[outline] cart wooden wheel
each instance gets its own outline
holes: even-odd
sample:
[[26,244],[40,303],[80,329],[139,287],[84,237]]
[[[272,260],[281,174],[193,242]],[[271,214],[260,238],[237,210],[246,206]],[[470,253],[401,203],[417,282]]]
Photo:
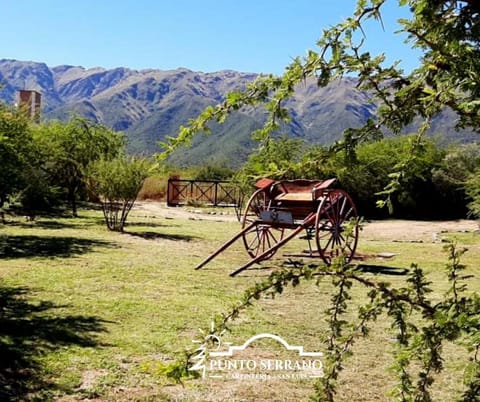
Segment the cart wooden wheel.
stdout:
[[[258,223],[242,235],[244,245],[248,254],[253,258],[256,258],[275,245],[283,238],[284,228],[275,228],[268,224]],[[242,225],[242,229],[251,224],[252,222],[260,220],[260,212],[269,209],[268,200],[265,191],[262,189],[255,191],[248,201],[241,221]],[[277,252],[276,248],[266,255],[262,260],[266,260],[270,258]]]
[[318,249],[320,256],[326,264],[330,265],[335,257],[343,255],[347,263],[353,258],[358,240],[358,218],[356,208],[350,196],[343,190],[336,189],[326,191],[318,208],[315,224],[315,235]]

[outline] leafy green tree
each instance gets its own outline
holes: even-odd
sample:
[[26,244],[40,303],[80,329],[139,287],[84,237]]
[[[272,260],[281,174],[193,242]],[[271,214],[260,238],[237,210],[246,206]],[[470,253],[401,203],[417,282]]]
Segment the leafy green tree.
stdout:
[[[391,196],[392,212],[394,217],[439,218],[451,209],[446,203],[439,203],[436,199],[440,194],[433,181],[433,172],[442,165],[445,151],[437,146],[433,141],[426,138],[418,145],[415,136],[387,137],[381,140],[363,144],[357,146],[354,153],[348,155],[345,150],[333,152],[324,147],[313,147],[304,154],[301,162],[297,164],[295,176],[315,179],[338,178],[335,186],[345,189],[354,199],[361,214],[367,217],[386,217],[389,212],[376,207],[378,198],[391,179],[390,173],[411,155],[412,144],[420,147],[402,172],[397,191]],[[461,188],[461,184],[457,184],[457,189]]]
[[[424,139],[421,143],[417,143],[415,136],[402,136],[381,140],[357,147],[357,161],[347,170],[347,174],[341,177],[342,184],[353,193],[365,212],[375,215],[379,212],[373,210],[380,195],[388,185],[391,179],[391,174],[407,159],[408,163],[402,168],[395,193],[391,195],[390,203],[392,207],[390,214],[394,213],[396,217],[421,219],[436,218],[446,212],[437,199],[439,195],[432,179],[432,171],[439,168],[446,152],[441,149],[431,140]],[[412,157],[412,147],[414,143],[417,149]]]
[[40,125],[35,128],[34,135],[43,162],[42,167],[47,173],[52,183],[65,189],[67,201],[70,205],[73,216],[77,216],[77,199],[81,191],[85,188],[84,173],[89,164],[100,159],[111,159],[123,153],[124,143],[123,136],[106,127],[75,116],[66,123],[55,121]]
[[[323,35],[317,42],[317,48],[308,51],[306,56],[297,58],[288,66],[282,76],[262,76],[247,86],[245,90],[228,94],[224,102],[215,106],[209,106],[199,116],[180,128],[176,137],[167,138],[162,159],[179,146],[190,143],[193,136],[198,132],[208,132],[208,123],[213,120],[223,122],[231,112],[250,105],[264,104],[269,116],[264,126],[253,134],[255,138],[268,143],[272,132],[278,129],[281,123],[290,120],[286,102],[294,93],[296,86],[309,77],[316,79],[319,86],[323,87],[347,74],[357,79],[357,88],[371,94],[371,100],[379,105],[378,114],[373,118],[369,119],[363,127],[345,130],[343,141],[333,146],[333,150],[344,149],[347,155],[361,142],[383,138],[386,132],[399,133],[412,123],[418,124],[419,138],[429,128],[432,119],[448,107],[456,113],[458,127],[478,130],[480,126],[480,38],[479,3],[475,0],[452,1],[448,0],[358,0],[356,9],[351,17],[323,31]],[[408,45],[422,53],[418,66],[408,73],[404,72],[396,61],[387,65],[385,54],[373,55],[364,49],[368,39],[363,27],[370,19],[382,24],[382,8],[388,2],[410,10],[409,18],[399,20],[401,27],[397,34],[407,35]],[[397,166],[384,195],[388,196],[399,188],[403,170],[411,159],[410,155]],[[420,147],[413,146],[412,153]]]
[[434,180],[438,187],[446,187],[464,185],[469,176],[480,166],[480,144],[476,143],[460,145],[449,147],[440,167],[433,172]]
[[[266,176],[276,179],[291,179],[300,177],[310,179],[325,179],[333,177],[338,178],[335,186],[347,190],[354,199],[361,214],[371,218],[381,218],[391,216],[399,218],[434,219],[451,219],[464,217],[467,213],[464,186],[467,176],[472,173],[479,164],[478,155],[480,151],[477,145],[452,146],[448,151],[440,147],[431,139],[425,138],[419,143],[415,135],[387,137],[381,140],[358,145],[349,155],[343,150],[334,152],[323,146],[308,147],[297,139],[284,139],[277,141],[271,141],[258,152],[251,154],[247,162],[237,175],[238,181],[249,186],[258,178]],[[408,158],[408,163],[402,170],[402,174],[398,179],[398,188],[391,198],[392,211],[377,208],[377,200],[391,180],[391,174]],[[419,148],[412,154],[413,145]]]
[[480,168],[477,168],[475,172],[470,175],[465,184],[466,192],[471,201],[469,202],[468,207],[472,216],[480,219]]
[[24,171],[30,163],[33,153],[33,139],[27,121],[22,114],[15,110],[11,110],[0,103],[0,208],[2,208],[9,196],[21,190],[25,187],[26,179]]
[[250,155],[247,161],[239,173],[248,181],[253,182],[262,177],[268,176],[273,179],[291,179],[296,177],[296,164],[299,162],[304,151],[304,145],[302,141],[297,139],[290,139],[286,137],[282,137],[275,141],[271,140],[266,142],[254,153]]
[[195,180],[203,181],[220,180],[218,181],[226,180],[230,179],[234,174],[234,170],[224,165],[220,164],[209,164],[199,168],[194,177]]
[[24,187],[18,194],[18,198],[17,198],[21,205],[22,213],[33,220],[35,216],[47,212],[51,212],[56,207],[60,205],[62,200],[60,188],[51,184],[48,176],[42,169],[35,159],[32,164],[25,167],[24,174]]
[[146,159],[138,159],[132,158],[121,157],[110,160],[99,160],[91,164],[87,173],[87,181],[90,190],[99,197],[101,203],[106,224],[109,230],[123,232],[128,215],[136,200],[137,196],[150,172],[152,165],[150,161]]
[[[362,127],[345,130],[344,141],[332,146],[332,151],[343,151],[345,161],[354,162],[356,146],[363,142],[379,140],[389,133],[397,134],[413,123],[418,124],[417,135],[403,159],[394,165],[383,193],[391,203],[392,196],[406,185],[414,187],[418,184],[410,181],[409,167],[426,153],[421,139],[434,117],[448,108],[456,114],[458,127],[480,131],[480,2],[476,0],[396,0],[395,4],[410,11],[409,17],[401,20],[399,34],[407,34],[409,45],[423,53],[417,67],[405,74],[396,62],[388,65],[384,54],[374,55],[364,49],[368,39],[364,33],[365,23],[370,20],[382,21],[382,7],[395,0],[358,0],[353,16],[325,30],[317,43],[318,48],[309,51],[305,57],[298,57],[288,66],[282,76],[263,76],[247,86],[246,90],[228,94],[221,104],[209,107],[186,126],[181,127],[176,137],[167,138],[162,159],[179,146],[190,143],[195,133],[208,131],[208,125],[213,119],[222,123],[233,110],[264,103],[269,115],[264,127],[254,133],[255,138],[267,144],[280,123],[290,119],[285,101],[294,94],[296,86],[307,78],[315,78],[321,87],[347,74],[356,78],[358,88],[372,95],[372,100],[379,105],[378,113]],[[238,316],[240,310],[265,294],[281,294],[285,283],[299,284],[301,278],[323,277],[332,278],[331,303],[325,320],[330,325],[327,343],[328,351],[324,377],[316,385],[315,401],[334,401],[338,385],[338,377],[357,335],[368,335],[370,329],[368,324],[384,313],[396,331],[393,374],[396,378],[396,386],[391,395],[399,401],[431,401],[435,374],[444,369],[443,345],[455,343],[466,346],[470,356],[464,359],[466,367],[463,392],[457,400],[478,401],[480,387],[479,336],[479,295],[475,292],[466,292],[464,265],[458,261],[465,251],[448,244],[449,261],[447,265],[448,291],[440,300],[430,297],[429,283],[421,268],[412,264],[405,286],[400,288],[361,274],[342,263],[329,267],[308,265],[303,273],[299,271],[300,264],[294,269],[284,269],[273,273],[267,283],[257,283],[251,292],[246,294],[242,305],[221,318],[218,327],[221,332],[227,320]],[[351,321],[348,304],[352,297],[350,290],[354,282],[365,285],[370,301],[360,308],[357,321]],[[470,187],[472,200],[478,199],[478,170]],[[171,373],[183,373],[178,364]]]
[[468,209],[467,200],[468,197],[472,198],[474,190],[469,187],[475,183],[474,176],[474,172],[480,168],[480,144],[468,144],[454,147],[449,149],[440,166],[432,172],[432,180],[438,194],[437,204],[439,202],[449,206],[452,211],[456,211],[464,217],[467,213]]

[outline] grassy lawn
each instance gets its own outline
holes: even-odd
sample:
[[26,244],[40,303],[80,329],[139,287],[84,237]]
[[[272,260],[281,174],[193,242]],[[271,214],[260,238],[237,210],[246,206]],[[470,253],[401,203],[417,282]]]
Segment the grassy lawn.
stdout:
[[[16,217],[0,227],[0,383],[0,399],[76,401],[80,400],[123,401],[307,400],[312,393],[312,380],[236,380],[194,379],[185,381],[183,385],[173,383],[159,369],[163,363],[171,362],[186,348],[190,348],[199,328],[206,328],[215,314],[225,312],[240,299],[246,289],[265,277],[284,260],[283,252],[297,252],[305,247],[304,241],[296,240],[290,243],[271,260],[234,278],[227,275],[249,259],[240,241],[199,271],[193,269],[204,258],[239,230],[239,224],[233,221],[161,217],[133,210],[125,234],[107,232],[100,211],[81,209],[79,218],[39,218],[33,223]],[[326,326],[322,313],[328,307],[331,284],[326,280],[317,285],[312,281],[290,289],[275,299],[263,298],[234,322],[225,338],[234,344],[240,344],[253,335],[265,332],[279,335],[290,342],[312,351],[321,349]],[[411,263],[416,261],[426,272],[439,299],[448,286],[444,273],[446,261],[441,242],[431,242],[431,235],[420,242],[394,241],[366,231],[360,237],[359,252],[373,256],[382,252],[395,253],[392,259],[371,258],[362,262],[365,275],[401,286]],[[387,368],[392,364],[389,354],[393,336],[386,320],[377,320],[369,338],[360,340],[354,346],[354,352],[341,375],[338,401],[384,401],[393,383]],[[445,345],[448,358],[444,363],[448,370],[438,376],[434,400],[451,401],[453,393],[462,388],[462,353],[451,345]],[[474,277],[469,280],[469,289],[480,290],[480,234],[469,233],[442,233],[442,238],[455,238],[459,244],[469,248],[462,261]],[[353,287],[352,292],[356,306],[366,300],[363,289]]]

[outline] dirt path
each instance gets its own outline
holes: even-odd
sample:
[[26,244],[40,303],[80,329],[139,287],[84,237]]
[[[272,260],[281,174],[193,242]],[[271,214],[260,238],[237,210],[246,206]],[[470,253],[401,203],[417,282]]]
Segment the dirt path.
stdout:
[[480,229],[478,222],[471,220],[437,221],[421,221],[399,220],[386,220],[384,221],[374,221],[365,223],[362,231],[361,236],[367,238],[374,238],[378,240],[416,241],[435,241],[440,238],[441,234],[447,232],[472,232]]
[[[468,220],[438,221],[383,220],[384,221],[370,221],[364,222],[361,237],[382,240],[413,241],[435,241],[442,233],[449,232],[471,232],[480,230],[480,225],[478,221]],[[222,221],[237,221],[234,208],[221,208],[206,210],[198,209],[191,207],[167,207],[165,203],[159,202],[140,202],[135,204],[134,211],[136,214],[151,217],[160,217],[171,219],[209,220]]]
[[180,219],[203,220],[230,221],[237,221],[237,217],[233,208],[198,209],[191,207],[167,207],[165,202],[160,202],[150,201],[148,202],[136,202],[132,211],[138,215],[143,215],[150,217],[161,217],[169,219]]

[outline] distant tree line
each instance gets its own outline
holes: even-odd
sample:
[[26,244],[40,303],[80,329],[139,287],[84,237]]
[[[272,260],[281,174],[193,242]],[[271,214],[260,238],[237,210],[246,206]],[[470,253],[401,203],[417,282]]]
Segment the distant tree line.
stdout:
[[[101,124],[97,124],[80,117],[72,117],[68,122],[52,121],[40,124],[30,123],[21,112],[0,104],[0,208],[3,217],[5,210],[21,213],[32,218],[41,213],[61,211],[61,207],[68,206],[72,216],[77,216],[78,201],[92,199],[104,202],[106,194],[110,202],[118,200],[132,205],[140,187],[148,173],[149,165],[145,159],[127,158],[124,152],[125,146],[124,136]],[[117,165],[122,165],[122,175],[109,175],[108,195],[106,185],[101,186],[97,185],[105,176],[105,170],[114,171]],[[122,220],[122,225],[108,226],[111,230],[123,230],[126,218],[126,214]],[[125,191],[125,177],[130,181],[131,186]]]
[[[262,176],[280,179],[308,178],[317,179],[337,178],[335,185],[348,191],[354,199],[361,215],[370,218],[381,218],[390,217],[414,219],[453,219],[480,216],[480,144],[452,145],[446,148],[438,145],[433,139],[425,138],[418,145],[417,136],[407,136],[386,138],[360,145],[349,151],[332,152],[328,148],[320,146],[306,146],[299,140],[286,138],[270,142],[256,153],[252,154],[242,170],[237,174],[242,182],[249,183]],[[401,166],[401,175],[398,179],[399,186],[391,196],[391,208],[379,208],[385,190],[392,179],[392,172],[397,172]],[[412,154],[412,146],[419,148]]]
[[[235,171],[224,165],[207,165],[198,167],[194,175],[197,180],[220,180],[234,178],[247,188],[257,178],[267,176],[278,179],[310,178],[317,179],[337,177],[336,185],[348,191],[354,198],[361,215],[371,218],[451,219],[480,216],[480,144],[440,146],[432,139],[423,138],[419,145],[417,136],[397,136],[367,143],[335,152],[324,146],[308,146],[298,139],[284,138],[268,142],[250,156],[242,169]],[[91,199],[103,202],[106,224],[112,230],[122,230],[132,204],[151,166],[146,160],[125,157],[125,137],[105,126],[75,116],[66,122],[52,121],[40,124],[30,124],[21,113],[0,104],[0,208],[21,208],[23,215],[34,216],[67,204],[72,215],[77,216],[77,201]],[[377,206],[392,179],[392,172],[401,171],[396,191],[390,195],[391,210]],[[413,154],[412,147],[418,148]]]

